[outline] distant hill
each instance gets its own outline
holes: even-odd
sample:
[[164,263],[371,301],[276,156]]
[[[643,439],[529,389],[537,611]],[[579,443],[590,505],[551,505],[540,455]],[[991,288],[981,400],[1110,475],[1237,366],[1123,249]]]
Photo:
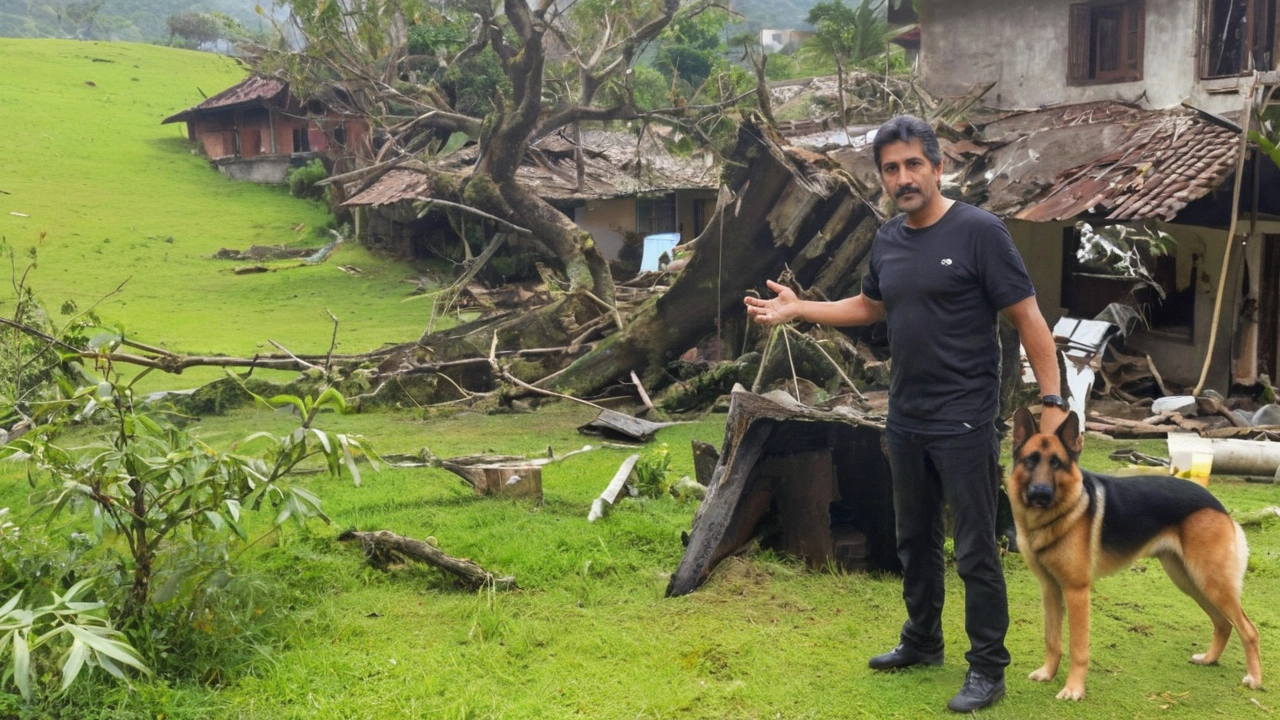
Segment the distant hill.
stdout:
[[[255,13],[256,0],[103,0],[91,23],[76,21],[84,15],[76,13],[97,4],[97,0],[0,0],[0,37],[57,38],[71,38],[150,42],[167,39],[169,34],[165,21],[170,15],[187,12],[221,12],[238,20],[249,30],[265,29],[267,22]],[[264,0],[263,7],[269,7],[270,3]]]

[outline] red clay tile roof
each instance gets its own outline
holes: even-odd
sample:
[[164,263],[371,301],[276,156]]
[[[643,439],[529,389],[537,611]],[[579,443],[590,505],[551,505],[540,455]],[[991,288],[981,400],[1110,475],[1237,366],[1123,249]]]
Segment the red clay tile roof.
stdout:
[[431,198],[429,177],[422,172],[411,169],[392,169],[386,173],[371,186],[343,203],[343,206],[369,206],[376,207],[395,203],[403,200],[416,201],[425,200]]
[[1029,200],[1013,217],[1031,221],[1065,220],[1090,212],[1110,220],[1129,221],[1156,219],[1170,221],[1191,202],[1206,195],[1233,174],[1238,154],[1238,134],[1189,113],[1147,113],[1132,126],[1128,135],[1115,149],[1097,158],[1060,173],[1048,188]]
[[266,103],[288,92],[288,83],[281,80],[252,75],[243,81],[205,100],[201,103],[162,120],[162,124],[184,121],[203,111],[228,108],[242,105]]

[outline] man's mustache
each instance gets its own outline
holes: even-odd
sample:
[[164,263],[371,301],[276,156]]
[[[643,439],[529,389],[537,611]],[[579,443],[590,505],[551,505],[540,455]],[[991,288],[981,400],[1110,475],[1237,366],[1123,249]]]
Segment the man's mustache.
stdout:
[[908,193],[913,193],[920,194],[920,190],[917,186],[907,185],[899,188],[895,194],[895,198],[899,198]]

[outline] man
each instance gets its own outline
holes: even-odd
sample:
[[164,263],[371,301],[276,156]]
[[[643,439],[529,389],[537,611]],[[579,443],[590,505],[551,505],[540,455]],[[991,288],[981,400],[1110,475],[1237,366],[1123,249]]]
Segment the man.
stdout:
[[997,493],[1000,485],[998,412],[999,360],[996,312],[1002,312],[1017,328],[1043,396],[1042,431],[1052,431],[1065,418],[1055,344],[1037,305],[1031,281],[1004,223],[985,211],[944,197],[940,191],[943,162],[937,138],[927,122],[903,115],[879,127],[872,148],[884,190],[902,212],[879,229],[860,295],[832,302],[800,301],[790,289],[769,281],[774,299],[745,298],[749,315],[758,323],[771,325],[796,319],[836,326],[868,325],[886,318],[892,362],[886,442],[892,476],[899,557],[904,567],[903,595],[908,615],[897,648],[869,660],[872,669],[885,670],[943,663],[941,616],[944,598],[943,503],[952,506],[957,570],[964,583],[969,670],[962,688],[947,707],[964,713],[992,705],[1005,694],[1004,671],[1010,660],[1004,641],[1008,623],[1007,596],[996,537]]

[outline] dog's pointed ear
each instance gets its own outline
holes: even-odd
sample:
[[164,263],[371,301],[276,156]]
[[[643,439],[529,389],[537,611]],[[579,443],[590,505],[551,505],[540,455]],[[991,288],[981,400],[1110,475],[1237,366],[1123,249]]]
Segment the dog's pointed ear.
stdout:
[[1038,432],[1036,424],[1031,412],[1024,407],[1016,409],[1013,419],[1013,425],[1012,446],[1015,454],[1027,440]]
[[1066,418],[1058,428],[1056,434],[1064,446],[1071,455],[1073,460],[1077,458],[1082,451],[1083,437],[1079,427],[1078,415],[1074,412],[1068,412]]

